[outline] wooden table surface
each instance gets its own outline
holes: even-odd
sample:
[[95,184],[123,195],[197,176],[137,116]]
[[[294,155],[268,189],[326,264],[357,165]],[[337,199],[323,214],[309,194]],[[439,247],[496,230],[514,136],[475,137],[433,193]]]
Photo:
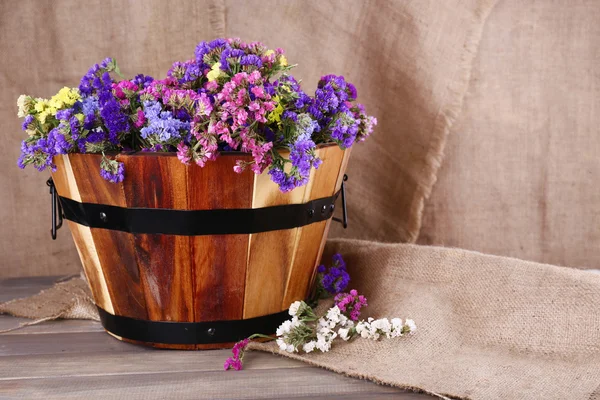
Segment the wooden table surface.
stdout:
[[[223,362],[230,355],[230,350],[184,351],[150,349],[118,341],[105,333],[98,322],[81,320],[60,320],[45,322],[0,335],[0,399],[128,399],[255,399],[259,398],[280,399],[423,399],[432,397],[375,384],[371,382],[347,377],[282,357],[259,352],[248,352],[244,371],[223,371]],[[0,279],[0,302],[32,295],[52,284],[57,277]],[[0,331],[29,320],[0,315]]]

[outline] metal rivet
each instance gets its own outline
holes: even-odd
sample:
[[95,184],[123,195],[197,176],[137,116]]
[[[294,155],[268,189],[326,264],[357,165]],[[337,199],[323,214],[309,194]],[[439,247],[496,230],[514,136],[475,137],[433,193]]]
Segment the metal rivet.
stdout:
[[210,328],[207,330],[207,334],[210,336],[214,336],[215,332],[215,328]]
[[330,207],[330,212],[333,213],[335,209],[335,204],[331,204]]
[[107,220],[107,216],[104,212],[100,212],[100,218],[102,222],[106,222]]
[[308,212],[309,219],[310,217],[311,219],[314,215],[314,209],[309,209]]
[[324,205],[322,207],[321,213],[324,214],[325,214],[326,210],[327,212],[327,207],[328,206]]

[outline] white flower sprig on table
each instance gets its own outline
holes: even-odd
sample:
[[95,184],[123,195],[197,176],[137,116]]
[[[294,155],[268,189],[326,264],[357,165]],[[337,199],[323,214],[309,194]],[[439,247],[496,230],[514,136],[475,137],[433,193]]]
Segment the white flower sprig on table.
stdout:
[[[349,283],[350,278],[346,270],[346,265],[341,255],[337,254],[333,256],[333,265],[328,269],[323,266],[319,266],[316,285],[310,298],[310,305],[303,301],[296,301],[290,305],[288,312],[291,318],[280,325],[276,332],[276,342],[280,350],[291,353],[300,352],[310,353],[314,351],[329,352],[336,337],[346,342],[357,337],[374,340],[385,338],[389,339],[414,334],[417,328],[415,322],[411,319],[407,319],[403,322],[400,318],[387,318],[377,319],[369,318],[365,321],[360,319],[361,309],[367,306],[367,299],[355,290],[351,290],[347,293],[342,293]],[[270,340],[274,340],[272,336],[257,333],[237,343],[232,350],[232,356],[225,361],[224,370],[230,369],[239,370],[243,368],[243,358],[246,347],[252,339],[260,338]],[[321,317],[317,316],[311,305],[315,305],[319,299],[325,298],[329,295],[335,295],[334,306],[330,308]]]
[[[368,318],[366,321],[362,320],[356,321],[346,315],[351,307],[347,307],[344,313],[337,304],[327,310],[323,317],[317,318],[312,308],[303,301],[297,301],[290,306],[289,313],[292,319],[284,322],[278,329],[276,342],[280,349],[287,352],[303,352],[308,353],[318,350],[322,352],[328,352],[336,338],[347,341],[359,336],[366,339],[377,340],[382,337],[389,338],[394,338],[409,334],[413,334],[416,330],[416,325],[413,320],[408,319],[403,322],[400,318],[394,318],[390,320],[388,318],[378,319]],[[355,298],[355,302],[359,302],[357,293],[354,289],[349,295]],[[356,313],[352,315],[358,317]]]

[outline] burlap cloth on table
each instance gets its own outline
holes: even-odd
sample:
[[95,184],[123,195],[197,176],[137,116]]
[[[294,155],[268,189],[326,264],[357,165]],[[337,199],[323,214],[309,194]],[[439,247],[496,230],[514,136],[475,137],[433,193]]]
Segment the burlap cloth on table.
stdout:
[[[600,397],[600,276],[589,272],[454,249],[400,244],[383,244],[363,241],[335,240],[329,242],[326,253],[341,252],[344,256],[353,279],[350,286],[367,295],[369,303],[364,316],[413,318],[419,328],[415,336],[375,342],[360,339],[350,343],[341,343],[326,354],[284,355],[351,376],[400,387],[420,390],[433,394],[458,398],[483,399],[595,399]],[[61,314],[59,304],[66,310],[85,309],[89,314],[79,314],[79,318],[98,318],[82,280],[72,280],[31,298],[0,305],[0,311],[35,318],[45,315],[44,307],[51,304],[55,313],[67,317],[73,314]],[[274,344],[252,344],[253,349],[280,353]]]

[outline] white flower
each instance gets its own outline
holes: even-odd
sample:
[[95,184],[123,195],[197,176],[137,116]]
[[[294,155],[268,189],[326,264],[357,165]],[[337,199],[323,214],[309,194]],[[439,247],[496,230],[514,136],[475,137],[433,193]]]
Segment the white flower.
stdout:
[[356,325],[356,329],[357,333],[361,334],[364,331],[368,329],[368,325],[366,322],[362,321],[361,321]]
[[392,329],[392,326],[387,318],[382,318],[384,319],[379,319],[372,322],[371,325],[374,331],[376,332],[380,332],[386,335],[386,337],[390,338]]
[[327,339],[328,338],[322,335],[318,334],[317,335],[317,340],[316,347],[322,352],[326,352],[330,350],[331,346],[331,341]]
[[298,315],[298,311],[302,303],[301,301],[296,301],[290,305],[289,310],[289,315],[293,317]]
[[290,353],[297,351],[297,350],[294,345],[289,344],[289,346],[288,344],[285,350]]
[[303,348],[304,352],[308,353],[312,352],[316,348],[316,344],[318,344],[314,341],[309,341],[303,345]]
[[26,101],[28,96],[22,94],[18,97],[17,101],[18,111],[18,117],[21,118],[25,117],[27,114],[26,105],[25,107]]
[[371,327],[369,323],[364,321],[360,321],[356,326],[356,330],[358,334],[360,334],[362,338],[370,338],[370,333]]
[[276,341],[276,344],[279,346],[280,350],[286,350],[287,346],[283,339],[278,338]]
[[416,332],[417,328],[415,322],[411,319],[406,319],[405,321],[405,325],[409,328],[409,332],[410,334],[414,334]]
[[291,320],[287,320],[282,323],[278,329],[277,327],[276,334],[277,336],[281,336],[285,335],[289,333],[292,327],[292,322]]
[[294,316],[290,322],[291,322],[291,324],[290,331],[301,324],[303,323],[301,322],[300,322],[298,317],[296,316]]
[[344,314],[340,314],[339,318],[339,322],[342,327],[345,327],[347,325],[348,321],[350,321]]
[[398,318],[394,318],[390,321],[394,330],[402,330],[403,325],[402,320],[403,319]]
[[318,320],[318,323],[319,327],[329,327],[329,321],[322,317]]
[[336,324],[340,322],[340,317],[341,311],[338,306],[334,306],[327,311],[326,318],[330,321],[335,323]]
[[338,331],[339,336],[345,341],[349,340],[350,339],[349,332],[351,330],[344,328],[340,328]]
[[329,334],[333,331],[328,327],[323,327],[319,329],[318,328],[318,333],[324,336],[330,335]]

